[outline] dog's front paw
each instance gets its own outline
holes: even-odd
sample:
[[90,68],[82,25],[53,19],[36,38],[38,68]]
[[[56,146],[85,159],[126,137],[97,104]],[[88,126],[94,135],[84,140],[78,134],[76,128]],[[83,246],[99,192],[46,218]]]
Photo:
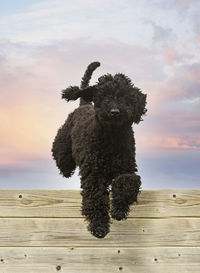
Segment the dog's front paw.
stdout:
[[127,215],[129,211],[127,207],[125,210],[123,210],[120,208],[117,209],[116,207],[112,207],[111,212],[111,217],[116,220],[119,221],[120,221],[127,218]]
[[111,214],[112,218],[113,218],[119,221],[119,220],[126,219],[130,210],[130,205],[137,201],[138,194],[140,191],[140,187],[141,183],[140,176],[139,176],[135,174],[122,174],[115,178],[112,182],[112,201]]
[[137,202],[137,197],[140,190],[141,183],[140,176],[135,174],[122,174],[115,178],[112,182],[112,194],[114,203],[119,203],[119,206],[122,206],[128,204],[132,204],[133,202]]
[[94,225],[91,223],[90,223],[88,228],[92,235],[95,236],[95,237],[100,239],[105,237],[109,232],[109,226],[107,225],[97,225],[99,226]]

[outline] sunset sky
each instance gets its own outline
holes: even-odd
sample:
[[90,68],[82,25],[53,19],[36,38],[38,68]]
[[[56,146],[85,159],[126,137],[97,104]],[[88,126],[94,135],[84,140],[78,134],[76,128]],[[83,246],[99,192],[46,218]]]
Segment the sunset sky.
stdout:
[[104,0],[43,0],[20,0],[16,1],[8,0],[4,1],[0,0],[0,155],[0,189],[78,189],[80,185],[78,172],[71,178],[67,180],[60,175],[51,156],[51,146],[58,128],[63,124],[69,113],[78,106],[78,102],[67,103],[61,99],[61,90],[70,85],[79,85],[82,76],[88,64],[93,61],[101,61],[101,66],[94,72],[91,84],[95,83],[100,76],[106,73],[114,74],[120,72],[130,77],[135,85],[141,88],[147,95],[147,105],[148,111],[142,123],[133,126],[135,132],[138,169],[143,181],[142,189],[181,188],[200,188],[200,17],[200,0]]

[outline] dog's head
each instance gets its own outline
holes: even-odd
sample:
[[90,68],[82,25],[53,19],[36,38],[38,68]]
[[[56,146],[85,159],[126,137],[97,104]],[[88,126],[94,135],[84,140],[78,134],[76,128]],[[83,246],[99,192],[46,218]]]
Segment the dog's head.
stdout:
[[78,87],[69,87],[63,91],[62,97],[68,101],[71,100],[75,100],[79,98],[83,98],[86,102],[93,102],[97,120],[101,123],[109,125],[110,124],[118,126],[125,124],[139,123],[142,119],[142,115],[146,114],[146,94],[143,94],[141,90],[133,85],[128,77],[122,74],[117,74],[113,76],[109,74],[99,77],[97,84],[93,86],[91,86],[81,89]]

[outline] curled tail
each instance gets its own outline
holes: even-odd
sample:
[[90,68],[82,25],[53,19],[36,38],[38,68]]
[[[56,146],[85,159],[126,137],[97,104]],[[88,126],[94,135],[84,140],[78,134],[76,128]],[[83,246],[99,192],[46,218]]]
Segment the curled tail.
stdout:
[[89,83],[93,72],[96,68],[100,66],[100,63],[98,62],[92,62],[87,68],[82,79],[81,83],[80,88],[77,86],[71,86],[63,90],[62,91],[62,98],[68,101],[75,100],[79,98],[80,98],[80,105],[89,104],[91,103],[92,99],[92,85],[90,88]]
[[88,87],[89,83],[90,80],[93,72],[96,68],[100,66],[100,63],[98,62],[91,62],[93,63],[89,64],[85,72],[83,77],[82,78],[81,84],[80,88],[83,89],[87,87]]
[[[89,86],[89,82],[91,78],[93,72],[96,68],[100,66],[100,62],[91,62],[93,63],[89,64],[85,72],[81,82],[80,88],[83,89]],[[91,104],[87,102],[82,98],[80,98],[80,105]]]

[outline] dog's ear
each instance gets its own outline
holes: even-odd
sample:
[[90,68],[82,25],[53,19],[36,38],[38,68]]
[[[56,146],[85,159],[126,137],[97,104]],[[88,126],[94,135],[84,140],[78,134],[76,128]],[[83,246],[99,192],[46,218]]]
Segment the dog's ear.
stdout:
[[62,98],[68,100],[66,101],[75,100],[79,98],[83,98],[86,102],[92,102],[94,93],[96,90],[95,86],[90,86],[83,89],[78,88],[80,87],[75,86],[71,86],[62,91]]
[[62,91],[62,99],[66,99],[67,101],[74,100],[78,99],[80,97],[80,93],[81,91],[79,87],[77,86],[71,86],[63,90]]
[[146,103],[146,99],[147,95],[142,93],[140,89],[136,87],[133,87],[134,99],[135,100],[134,107],[134,113],[133,122],[136,123],[140,123],[138,122],[142,121],[142,115],[144,115],[147,111],[146,107],[145,109]]

